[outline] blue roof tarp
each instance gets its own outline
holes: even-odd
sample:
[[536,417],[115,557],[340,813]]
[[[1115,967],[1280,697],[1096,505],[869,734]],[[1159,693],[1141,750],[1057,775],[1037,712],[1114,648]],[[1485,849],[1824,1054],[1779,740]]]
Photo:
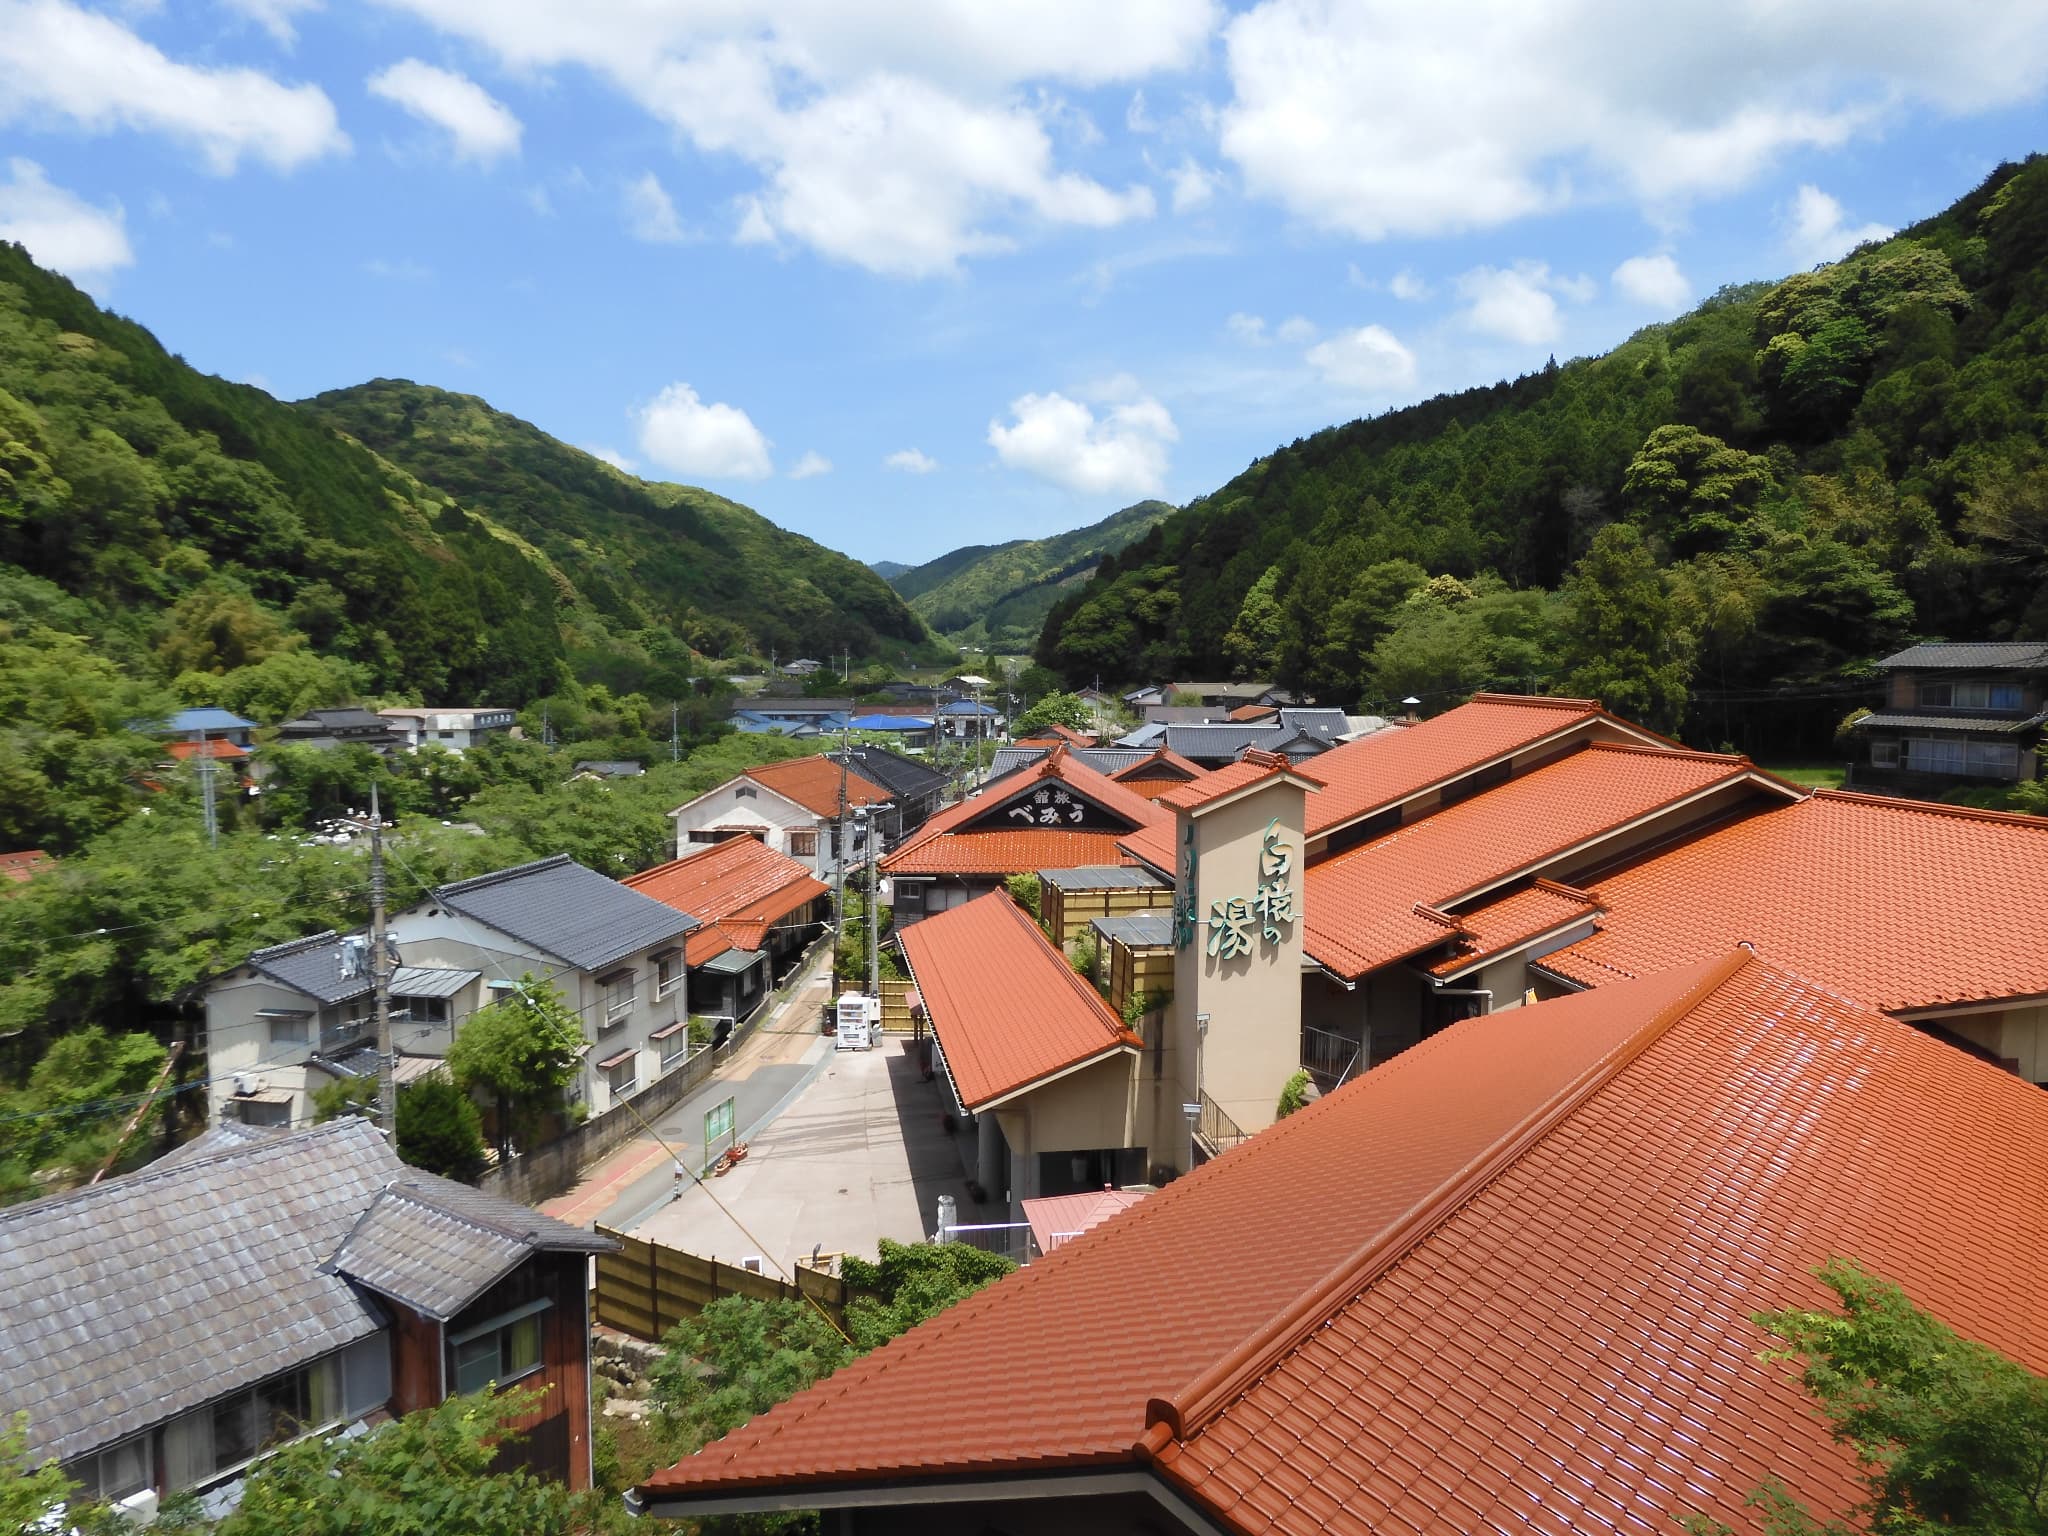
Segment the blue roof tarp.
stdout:
[[860,730],[910,732],[929,731],[935,723],[929,718],[888,715],[870,715],[855,718],[849,722],[851,729]]

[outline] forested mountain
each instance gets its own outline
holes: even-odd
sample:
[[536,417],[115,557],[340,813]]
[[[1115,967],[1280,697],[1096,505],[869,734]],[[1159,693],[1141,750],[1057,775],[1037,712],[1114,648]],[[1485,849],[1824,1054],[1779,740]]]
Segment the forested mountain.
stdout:
[[[79,636],[126,675],[267,718],[348,695],[407,694],[436,701],[520,704],[586,680],[675,694],[689,674],[689,644],[714,656],[775,647],[886,656],[929,642],[921,623],[874,573],[732,503],[686,487],[640,483],[466,397],[384,382],[297,408],[188,367],[138,325],[103,311],[66,280],[37,268],[20,247],[0,243],[0,621],[17,639],[33,624]],[[334,430],[338,426],[442,477],[432,482]]]
[[604,651],[615,634],[668,630],[708,653],[840,654],[896,660],[929,642],[923,626],[880,576],[866,566],[776,525],[746,507],[698,488],[639,480],[476,398],[399,380],[378,380],[301,401],[300,408],[454,498],[540,553],[572,586],[588,617],[570,627],[571,663],[585,662],[582,651]]
[[1094,525],[1040,540],[1019,539],[993,546],[965,546],[917,567],[898,570],[888,578],[892,586],[933,629],[951,638],[1003,648],[1029,646],[1059,598],[1083,584],[1100,560],[1130,545],[1174,510],[1168,503],[1149,501],[1135,504]]
[[886,581],[893,583],[895,578],[914,568],[906,563],[894,560],[878,560],[868,562],[869,568]]
[[1987,638],[2048,636],[2048,417],[2048,159],[2002,168],[1946,212],[1816,271],[1721,292],[1679,321],[1647,328],[1610,353],[1314,434],[1274,453],[1113,557],[1048,615],[1037,656],[1069,680],[1268,673],[1327,702],[1381,704],[1414,692],[1437,709],[1489,684],[1600,695],[1616,708],[1703,741],[1774,752],[1825,744],[1844,711],[1868,691],[1868,663],[1913,637]]

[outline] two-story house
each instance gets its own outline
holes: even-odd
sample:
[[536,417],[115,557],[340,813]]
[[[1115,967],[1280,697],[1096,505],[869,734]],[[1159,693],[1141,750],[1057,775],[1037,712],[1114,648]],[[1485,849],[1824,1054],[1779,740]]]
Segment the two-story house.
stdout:
[[408,750],[429,743],[457,750],[466,750],[491,736],[509,732],[517,721],[516,712],[510,709],[485,707],[453,708],[404,707],[379,710],[377,714],[401,735]]
[[587,1263],[616,1242],[505,1200],[406,1166],[366,1120],[346,1117],[294,1133],[271,1133],[224,1123],[170,1156],[132,1173],[0,1211],[0,1272],[6,1276],[6,1305],[0,1308],[0,1403],[26,1414],[31,1460],[56,1459],[87,1495],[121,1505],[140,1522],[153,1516],[159,1494],[193,1490],[214,1514],[231,1504],[249,1467],[267,1451],[312,1434],[361,1428],[492,1384],[540,1390],[539,1407],[514,1422],[524,1437],[503,1458],[581,1489],[592,1483]]
[[389,721],[361,706],[309,710],[306,715],[283,723],[277,729],[277,742],[324,749],[360,744],[380,753],[388,753],[405,747],[405,736]]
[[922,827],[925,822],[941,808],[950,777],[927,764],[878,746],[856,745],[845,751],[825,754],[835,763],[842,763],[891,794],[892,806],[880,819],[887,845],[894,846]]
[[[433,1067],[470,1013],[512,992],[527,973],[552,983],[581,1020],[590,1046],[584,1080],[572,1094],[600,1114],[680,1062],[688,1045],[683,942],[698,920],[559,855],[445,886],[390,919],[392,1034],[399,1082]],[[377,1069],[372,967],[366,938],[328,931],[262,950],[207,984],[206,1003],[213,1120],[277,1126],[305,1124],[312,1115],[311,1094],[330,1079],[374,1074]]]
[[[842,838],[841,818],[844,813],[849,835],[855,831],[853,811],[890,803],[889,789],[823,754],[761,765],[745,772],[669,812],[676,826],[676,852],[680,858],[696,847],[749,835],[801,864],[822,880],[835,878],[842,840],[858,844],[858,838]],[[863,850],[856,845],[849,850],[857,857]]]
[[1857,721],[1854,734],[1863,747],[1862,759],[1851,767],[1855,787],[1934,795],[1965,782],[2021,783],[2038,777],[2041,727],[2048,718],[2048,642],[1926,643],[1898,652],[1876,664],[1885,675],[1886,703]]

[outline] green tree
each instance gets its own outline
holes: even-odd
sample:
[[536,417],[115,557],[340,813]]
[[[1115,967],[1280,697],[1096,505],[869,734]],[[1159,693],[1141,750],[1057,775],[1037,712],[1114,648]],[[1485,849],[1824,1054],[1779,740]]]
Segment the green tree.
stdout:
[[1276,1119],[1283,1119],[1305,1107],[1309,1101],[1308,1094],[1312,1083],[1307,1071],[1297,1071],[1283,1086],[1276,1108]]
[[396,1143],[399,1156],[407,1163],[447,1178],[473,1179],[483,1163],[484,1144],[479,1109],[470,1094],[456,1084],[445,1069],[436,1069],[399,1088],[396,1099]]
[[1019,717],[1013,727],[1014,734],[1021,736],[1049,725],[1061,725],[1077,731],[1088,730],[1092,718],[1087,704],[1071,692],[1053,692],[1042,697]]
[[1005,879],[1005,887],[1013,899],[1036,919],[1041,917],[1042,884],[1037,874],[1026,872],[1011,875]]
[[529,1147],[539,1139],[545,1114],[560,1105],[562,1090],[578,1077],[585,1037],[577,1016],[567,1007],[558,988],[529,974],[522,976],[517,992],[470,1015],[448,1052],[447,1069],[454,1085],[465,1091],[482,1086],[497,1098],[500,1151],[508,1151],[513,1140]]
[[1666,732],[1674,732],[1684,719],[1691,665],[1692,637],[1678,623],[1678,612],[1649,549],[1633,525],[1614,524],[1599,530],[1587,555],[1567,578],[1563,593],[1562,644],[1563,688],[1574,696],[1599,698],[1611,710]]
[[1271,677],[1279,664],[1284,618],[1277,594],[1282,569],[1277,563],[1268,567],[1246,592],[1233,625],[1223,639],[1224,648],[1236,677]]
[[726,1296],[711,1303],[694,1317],[674,1326],[663,1340],[665,1352],[651,1372],[651,1397],[662,1433],[677,1454],[689,1454],[833,1372],[856,1352],[818,1309],[808,1302]]
[[[1837,1259],[1816,1272],[1842,1303],[1840,1313],[1796,1309],[1757,1315],[1755,1323],[1784,1342],[1764,1358],[1792,1363],[1834,1434],[1860,1461],[1868,1497],[1854,1513],[1865,1529],[1883,1536],[2009,1536],[2039,1536],[2048,1526],[2048,1381],[1979,1342],[1964,1338],[1913,1304],[1900,1287]],[[1752,1496],[1773,1536],[1819,1536],[1851,1528],[1812,1516],[1779,1484],[1769,1483]],[[1727,1532],[1727,1526],[1696,1517],[1686,1524],[1698,1536]]]
[[55,1518],[75,1486],[53,1459],[35,1462],[28,1448],[28,1414],[16,1411],[0,1430],[0,1529],[26,1532],[44,1529],[62,1529]]
[[519,1437],[510,1422],[539,1405],[541,1392],[459,1394],[434,1407],[418,1410],[359,1437],[317,1436],[287,1445],[253,1468],[237,1509],[220,1522],[216,1536],[574,1536],[578,1533],[631,1529],[622,1509],[604,1493],[577,1493],[522,1468],[492,1471],[500,1446]]
[[841,1259],[841,1271],[851,1297],[846,1309],[846,1329],[861,1352],[874,1349],[1016,1269],[1014,1261],[961,1243],[903,1244],[886,1238],[879,1241],[877,1262],[871,1264],[855,1255]]
[[1752,520],[1773,483],[1767,459],[1749,454],[1691,426],[1669,425],[1655,429],[1629,464],[1623,482],[1624,498],[1650,529],[1682,556],[1746,546],[1753,538]]

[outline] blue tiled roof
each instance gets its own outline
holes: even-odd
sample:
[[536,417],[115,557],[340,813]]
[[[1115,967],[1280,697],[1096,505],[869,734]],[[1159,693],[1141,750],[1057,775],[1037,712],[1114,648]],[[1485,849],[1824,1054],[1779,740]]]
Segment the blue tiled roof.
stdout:
[[968,700],[957,700],[940,706],[938,713],[945,716],[961,716],[994,717],[1001,713],[992,706]]
[[186,734],[202,731],[254,730],[256,723],[222,708],[207,706],[181,710],[164,723],[163,729],[168,732]]

